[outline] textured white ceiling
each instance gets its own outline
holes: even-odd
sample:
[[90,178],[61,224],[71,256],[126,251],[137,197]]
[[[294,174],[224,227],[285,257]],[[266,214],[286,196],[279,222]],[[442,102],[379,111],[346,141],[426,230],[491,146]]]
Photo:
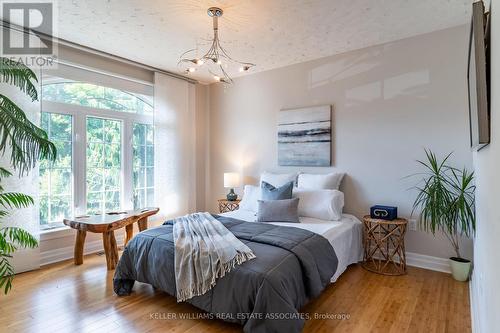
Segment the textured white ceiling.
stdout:
[[[211,35],[211,18],[207,16],[206,9],[211,6],[220,6],[225,12],[219,23],[221,41],[233,58],[256,63],[255,71],[261,71],[310,60],[463,24],[469,20],[472,0],[227,0],[151,0],[147,1],[131,0],[58,0],[58,27],[55,34],[61,38],[163,69],[177,72],[177,61],[182,53],[201,44],[201,49]],[[206,81],[210,77],[198,72],[193,77]]]

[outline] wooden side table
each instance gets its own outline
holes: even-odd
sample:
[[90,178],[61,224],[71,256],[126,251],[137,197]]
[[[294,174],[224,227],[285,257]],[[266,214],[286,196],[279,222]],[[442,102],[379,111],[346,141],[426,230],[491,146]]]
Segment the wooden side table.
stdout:
[[86,216],[70,219],[64,219],[64,224],[72,228],[77,230],[74,251],[74,261],[75,265],[81,265],[83,262],[83,253],[85,240],[87,231],[90,232],[103,234],[103,244],[106,257],[108,271],[114,269],[118,261],[118,251],[114,231],[115,230],[125,227],[126,233],[125,246],[133,236],[133,224],[137,222],[140,231],[147,230],[147,219],[158,212],[160,208],[145,208],[145,209],[133,211],[125,211],[117,213],[110,213],[98,215]]
[[385,275],[402,275],[406,274],[406,262],[404,238],[406,232],[407,220],[399,218],[391,221],[379,219],[374,219],[368,215],[363,217],[364,227],[364,259],[362,265],[366,270]]
[[222,213],[223,213],[240,209],[239,208],[239,203],[242,201],[239,199],[232,201],[230,201],[226,199],[219,199],[218,202],[219,208],[219,212]]

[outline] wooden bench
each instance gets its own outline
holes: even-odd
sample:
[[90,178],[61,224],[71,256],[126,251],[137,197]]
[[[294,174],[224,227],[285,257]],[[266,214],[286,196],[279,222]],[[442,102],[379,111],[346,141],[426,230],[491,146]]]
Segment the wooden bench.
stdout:
[[64,219],[64,224],[72,228],[77,230],[74,252],[74,261],[75,265],[81,265],[83,262],[83,253],[85,240],[87,231],[90,232],[103,234],[103,244],[106,257],[107,265],[108,270],[114,270],[118,261],[118,250],[114,233],[115,230],[125,227],[126,231],[125,245],[133,238],[133,224],[137,222],[139,230],[143,231],[147,229],[147,219],[158,212],[160,208],[145,208],[145,209],[102,214],[100,215],[82,216],[71,219]]

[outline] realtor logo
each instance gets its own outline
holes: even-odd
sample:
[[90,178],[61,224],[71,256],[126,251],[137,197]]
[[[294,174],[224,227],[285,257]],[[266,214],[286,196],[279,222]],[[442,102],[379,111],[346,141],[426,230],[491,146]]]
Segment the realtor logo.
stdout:
[[[51,55],[53,52],[53,44],[51,38],[41,40],[32,36],[29,31],[34,31],[42,33],[49,36],[53,35],[53,2],[37,3],[15,2],[4,2],[2,5],[3,15],[3,19],[6,24],[7,28],[3,27],[2,36],[3,55],[25,55],[29,54],[38,55]],[[22,38],[13,38],[11,23],[15,23],[23,27],[24,33]]]
[[30,0],[29,2],[12,0],[0,0],[1,6],[0,5],[2,24],[0,25],[2,41],[1,42],[0,56],[16,63],[22,63],[27,66],[33,68],[57,68],[57,43],[54,42],[52,37],[55,33],[57,24],[57,5],[56,0]]

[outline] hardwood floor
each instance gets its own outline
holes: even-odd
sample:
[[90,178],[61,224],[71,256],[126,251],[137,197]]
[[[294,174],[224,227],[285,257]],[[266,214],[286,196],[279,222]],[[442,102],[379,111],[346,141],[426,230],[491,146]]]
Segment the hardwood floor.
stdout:
[[[128,297],[117,297],[112,290],[113,271],[107,272],[104,255],[86,255],[84,265],[74,266],[72,260],[54,264],[37,271],[20,274],[14,279],[14,288],[8,296],[0,295],[0,332],[109,332],[242,332],[241,326],[226,323],[219,320],[205,320],[193,317],[205,314],[186,303],[178,304],[174,298],[143,284],[136,284],[132,295]],[[311,319],[306,322],[303,332],[471,332],[468,284],[455,281],[447,274],[410,267],[408,275],[397,277],[382,276],[364,270],[358,265],[350,267],[335,284],[329,286],[321,296],[306,306],[302,311],[309,313]],[[191,315],[191,319],[178,319],[183,314]],[[324,318],[315,319],[315,313]]]

